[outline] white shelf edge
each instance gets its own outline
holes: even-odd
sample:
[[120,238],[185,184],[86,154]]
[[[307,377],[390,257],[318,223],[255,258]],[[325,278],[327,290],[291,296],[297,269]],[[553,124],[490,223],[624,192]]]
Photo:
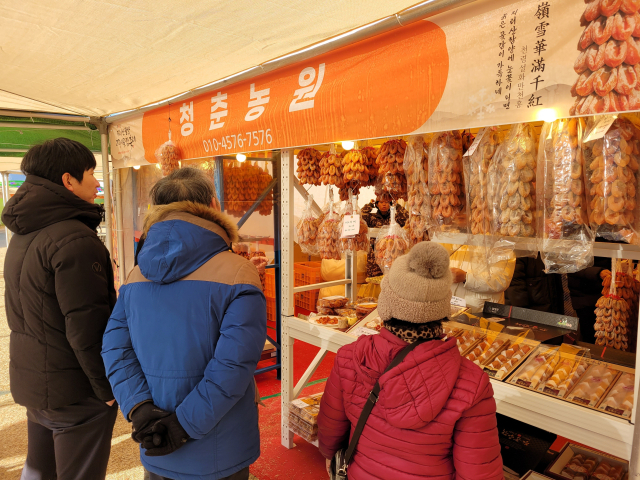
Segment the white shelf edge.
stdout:
[[[613,243],[595,242],[593,248],[593,256],[609,258],[620,258],[636,260],[640,260],[640,246],[618,243]],[[452,234],[435,232],[432,240],[439,243],[445,243],[459,245],[481,246],[485,244],[485,237],[478,235],[473,235],[461,233],[457,234]],[[518,238],[513,241],[516,250],[538,250],[537,239]],[[495,241],[492,237],[488,237],[488,245]]]
[[629,459],[631,454],[633,433],[634,426],[628,421],[555,398],[491,379],[498,412],[504,415],[572,440],[625,459]]
[[[492,379],[492,385],[498,413],[581,443],[622,458],[630,459],[634,426],[628,421],[555,398]],[[312,324],[294,317],[283,317],[283,322],[289,329],[290,337],[336,352],[341,347],[357,340],[348,334]]]

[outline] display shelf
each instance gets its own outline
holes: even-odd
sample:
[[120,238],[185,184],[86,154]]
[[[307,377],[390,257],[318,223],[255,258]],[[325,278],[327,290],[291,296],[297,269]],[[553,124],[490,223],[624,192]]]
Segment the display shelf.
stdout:
[[[598,257],[640,260],[640,246],[620,243],[615,243],[595,242],[593,249],[594,256]],[[432,240],[439,243],[445,243],[459,245],[481,246],[486,245],[492,245],[497,239],[490,236],[463,234],[452,234],[434,233]],[[530,251],[538,249],[538,239],[514,238],[512,242],[516,251],[521,250]],[[565,245],[570,241],[546,240],[551,244],[554,242],[563,242]]]
[[491,379],[498,413],[537,427],[564,437],[569,438],[602,451],[627,459],[631,456],[632,443],[634,426],[629,421],[583,407],[509,384]]
[[[567,438],[574,439],[586,445],[626,459],[630,459],[634,426],[628,421],[609,415],[499,381],[491,380],[498,413],[508,416]],[[306,321],[293,317],[283,317],[283,343],[292,344],[291,339],[296,339],[316,346],[328,351],[335,352],[341,347],[357,340],[354,336],[328,328],[311,324]],[[300,391],[291,384],[283,384],[283,407],[295,398]],[[311,377],[324,355],[321,355],[311,364],[303,377]],[[283,445],[287,446],[285,435],[288,430],[288,416],[282,415]]]

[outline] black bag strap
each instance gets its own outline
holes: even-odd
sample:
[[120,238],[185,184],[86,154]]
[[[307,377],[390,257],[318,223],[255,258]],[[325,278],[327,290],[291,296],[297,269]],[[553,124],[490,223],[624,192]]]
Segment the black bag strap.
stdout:
[[[381,388],[377,380],[370,394],[362,411],[345,455],[345,465],[348,466],[357,444],[362,433],[367,420],[378,399]],[[399,352],[385,370],[385,373],[400,364],[408,354],[419,345],[428,340],[425,339],[421,339],[404,348],[403,350]]]

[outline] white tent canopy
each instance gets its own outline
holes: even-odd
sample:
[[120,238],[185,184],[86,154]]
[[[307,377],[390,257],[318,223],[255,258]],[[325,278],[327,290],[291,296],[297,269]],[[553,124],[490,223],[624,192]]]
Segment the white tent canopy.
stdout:
[[221,1],[191,0],[187,2],[134,0],[129,2],[96,0],[60,0],[52,3],[30,0],[4,2],[0,25],[0,108],[102,116],[143,106],[190,90],[240,72],[270,60],[396,13],[414,4],[416,0],[245,0]]

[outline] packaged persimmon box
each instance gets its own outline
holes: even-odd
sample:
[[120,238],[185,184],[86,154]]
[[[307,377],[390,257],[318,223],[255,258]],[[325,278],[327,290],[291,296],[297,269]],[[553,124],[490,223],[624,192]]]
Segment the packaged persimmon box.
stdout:
[[626,419],[630,419],[632,413],[634,402],[634,398],[635,370],[633,369],[617,366],[622,372],[610,390],[597,407],[598,410]]
[[590,350],[572,345],[563,344],[558,350],[557,354],[546,367],[536,390],[547,395],[560,398],[564,398],[572,389],[581,378],[591,364],[589,360],[590,354]]
[[496,349],[494,355],[481,364],[484,370],[489,376],[498,380],[504,380],[526,360],[533,351],[539,346],[540,342],[527,337],[529,332],[524,332],[518,335],[503,334],[501,339],[504,339],[504,343],[500,347]]
[[587,407],[594,408],[604,399],[617,379],[622,373],[619,367],[603,362],[593,362],[578,381],[575,386],[569,393],[567,400]]

